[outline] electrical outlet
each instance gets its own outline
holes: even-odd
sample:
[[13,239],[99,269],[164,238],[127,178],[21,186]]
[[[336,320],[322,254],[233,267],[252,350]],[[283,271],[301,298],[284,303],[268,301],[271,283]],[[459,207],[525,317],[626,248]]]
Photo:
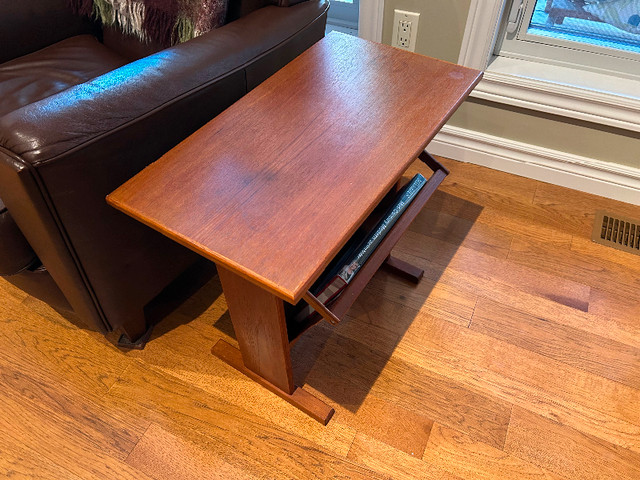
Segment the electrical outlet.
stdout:
[[415,51],[419,17],[420,13],[411,12],[395,9],[394,12],[394,26],[392,42],[392,46],[413,52]]

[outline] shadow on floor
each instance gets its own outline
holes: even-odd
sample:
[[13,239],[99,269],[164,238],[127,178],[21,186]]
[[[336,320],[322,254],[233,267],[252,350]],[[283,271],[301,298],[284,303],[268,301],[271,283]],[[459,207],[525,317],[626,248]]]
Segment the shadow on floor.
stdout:
[[[307,385],[352,412],[356,412],[388,364],[394,349],[416,318],[419,310],[406,306],[426,303],[444,270],[465,238],[482,210],[481,206],[438,190],[410,227],[410,231],[447,242],[451,247],[445,252],[438,252],[437,262],[433,262],[419,285],[403,280],[384,270],[378,272],[339,326],[333,328],[324,322],[306,332],[293,347],[291,352],[295,385]],[[367,322],[376,325],[375,332],[385,332],[384,338],[371,338],[371,332],[364,331]],[[366,320],[349,326],[350,316]],[[407,365],[393,365],[400,376]],[[425,250],[420,256],[428,262],[432,253]],[[406,302],[410,295],[413,301]]]

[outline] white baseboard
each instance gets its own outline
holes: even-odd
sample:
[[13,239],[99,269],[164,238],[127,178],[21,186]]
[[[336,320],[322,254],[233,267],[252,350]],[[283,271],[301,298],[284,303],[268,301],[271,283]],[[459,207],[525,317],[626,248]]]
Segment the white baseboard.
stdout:
[[553,184],[562,186],[633,204],[640,205],[640,169],[571,154],[485,134],[453,126],[445,126],[429,145],[427,149],[430,153],[457,160],[476,164]]

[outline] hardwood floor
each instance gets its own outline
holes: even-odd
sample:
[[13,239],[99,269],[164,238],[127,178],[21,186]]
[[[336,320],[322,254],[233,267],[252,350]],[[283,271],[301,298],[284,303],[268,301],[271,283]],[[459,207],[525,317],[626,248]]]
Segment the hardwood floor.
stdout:
[[452,172],[401,241],[393,254],[425,269],[425,278],[417,286],[380,270],[338,327],[323,323],[306,333],[291,350],[296,382],[334,407],[337,412],[326,428],[209,354],[211,347],[219,337],[237,345],[219,282],[216,277],[159,325],[145,351],[120,351],[98,333],[80,329],[52,309],[0,279],[0,478],[85,479],[491,479],[640,479],[640,257],[592,243],[589,239],[596,209],[609,209],[625,216],[640,218],[637,207],[471,165],[442,160]]

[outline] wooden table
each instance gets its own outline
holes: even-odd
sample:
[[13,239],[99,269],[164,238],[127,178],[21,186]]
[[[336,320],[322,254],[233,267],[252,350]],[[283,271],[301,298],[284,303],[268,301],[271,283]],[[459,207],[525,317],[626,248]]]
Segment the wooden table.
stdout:
[[106,198],[111,205],[216,263],[240,350],[220,340],[212,349],[213,353],[326,425],[334,409],[293,384],[289,347],[304,328],[288,328],[284,302],[314,301],[307,291],[336,254],[397,183],[410,164],[420,156],[435,173],[340,298],[323,315],[330,320],[343,315],[378,268],[385,262],[418,281],[421,272],[389,256],[394,244],[448,172],[423,151],[425,147],[479,81],[481,72],[333,32]]

